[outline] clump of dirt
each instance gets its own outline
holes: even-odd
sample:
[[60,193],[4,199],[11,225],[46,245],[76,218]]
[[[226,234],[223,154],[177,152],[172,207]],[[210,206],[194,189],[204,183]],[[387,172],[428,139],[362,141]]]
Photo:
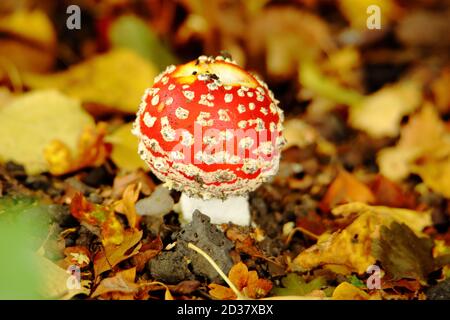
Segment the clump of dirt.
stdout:
[[222,280],[217,273],[206,260],[206,259],[196,252],[188,248],[188,244],[192,243],[207,253],[218,265],[225,273],[228,273],[233,264],[229,251],[233,248],[233,243],[227,239],[222,231],[218,229],[216,225],[210,223],[210,218],[197,210],[193,215],[193,220],[178,232],[172,235],[172,238],[176,243],[174,248],[170,251],[163,252],[149,262],[148,266],[151,276],[158,280],[169,283],[177,283],[183,280],[190,279],[197,277],[206,278],[212,281],[218,282]]

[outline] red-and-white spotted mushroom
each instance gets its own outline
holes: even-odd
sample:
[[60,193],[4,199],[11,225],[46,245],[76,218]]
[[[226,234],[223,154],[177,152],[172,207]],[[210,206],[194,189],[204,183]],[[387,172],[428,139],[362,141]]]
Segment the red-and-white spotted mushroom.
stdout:
[[282,135],[283,113],[272,93],[264,82],[226,58],[201,56],[197,60],[178,66],[170,66],[155,79],[153,86],[145,92],[132,132],[140,138],[139,153],[157,177],[165,182],[166,186],[182,192],[180,203],[184,218],[189,220],[194,209],[198,209],[205,214],[209,215],[214,223],[232,222],[243,225],[249,225],[250,217],[247,195],[277,172],[280,158],[280,151],[285,141]]

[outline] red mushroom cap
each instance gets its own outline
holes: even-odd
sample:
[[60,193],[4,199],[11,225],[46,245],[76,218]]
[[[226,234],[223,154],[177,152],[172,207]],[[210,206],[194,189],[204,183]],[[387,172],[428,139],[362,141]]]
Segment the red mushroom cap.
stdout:
[[276,173],[278,169],[281,148],[285,142],[282,133],[283,113],[272,93],[264,82],[238,66],[231,60],[220,57],[215,58],[202,56],[196,60],[180,66],[170,66],[156,78],[152,87],[144,94],[133,130],[134,134],[140,138],[139,153],[148,164],[155,175],[169,187],[186,193],[190,196],[205,198],[223,198],[247,194]]

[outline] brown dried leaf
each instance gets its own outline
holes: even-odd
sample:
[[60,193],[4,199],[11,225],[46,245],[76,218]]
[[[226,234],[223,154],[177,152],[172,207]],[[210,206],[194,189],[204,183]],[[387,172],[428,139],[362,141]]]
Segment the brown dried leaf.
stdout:
[[96,277],[102,273],[109,270],[114,267],[119,263],[137,254],[142,245],[139,241],[141,240],[143,232],[133,229],[125,231],[124,236],[123,242],[119,245],[115,245],[111,244],[104,246],[103,250],[96,254],[93,260],[94,262],[94,269]]
[[132,268],[125,270],[121,271],[112,277],[107,278],[102,280],[96,289],[91,296],[93,298],[106,294],[106,293],[117,292],[128,294],[133,294],[138,291],[139,287],[135,282],[136,272],[136,268]]

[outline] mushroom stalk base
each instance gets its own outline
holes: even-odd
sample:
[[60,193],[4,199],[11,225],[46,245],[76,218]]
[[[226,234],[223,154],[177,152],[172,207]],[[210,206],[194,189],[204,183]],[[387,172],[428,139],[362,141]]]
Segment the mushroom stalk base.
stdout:
[[191,221],[193,212],[197,209],[202,213],[209,216],[211,219],[211,223],[218,224],[227,223],[231,222],[238,225],[248,226],[250,223],[250,212],[248,200],[248,197],[230,197],[225,200],[217,199],[212,199],[204,200],[200,198],[190,197],[184,193],[182,193],[180,200],[181,211],[185,220]]

